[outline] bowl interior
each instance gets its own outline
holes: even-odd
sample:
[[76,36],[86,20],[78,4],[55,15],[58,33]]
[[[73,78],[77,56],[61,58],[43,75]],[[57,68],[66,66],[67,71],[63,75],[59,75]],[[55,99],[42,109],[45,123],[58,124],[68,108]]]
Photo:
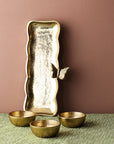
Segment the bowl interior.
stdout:
[[53,120],[37,120],[39,121],[35,121],[31,122],[31,125],[35,127],[44,127],[44,128],[48,127],[52,127],[59,126],[61,124],[57,121]]
[[35,116],[35,113],[28,111],[16,111],[9,113],[9,116],[16,117],[28,117]]
[[65,113],[60,113],[59,116],[65,118],[70,118],[68,119],[73,118],[80,118],[85,116],[85,114],[80,112],[63,112]]

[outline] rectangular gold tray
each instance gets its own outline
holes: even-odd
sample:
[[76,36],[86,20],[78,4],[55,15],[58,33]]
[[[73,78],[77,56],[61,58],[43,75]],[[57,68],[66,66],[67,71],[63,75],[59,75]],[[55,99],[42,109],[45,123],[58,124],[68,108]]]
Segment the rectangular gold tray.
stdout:
[[27,58],[28,56],[27,63],[27,76],[25,84],[26,85],[25,92],[26,96],[25,97],[24,106],[24,110],[27,110],[32,111],[40,115],[54,115],[56,114],[58,109],[57,106],[56,96],[58,89],[58,82],[57,78],[52,78],[52,64],[58,69],[59,69],[58,58],[59,49],[59,45],[58,38],[60,30],[60,26],[58,22],[54,21],[32,21],[28,23],[28,35],[27,54]]

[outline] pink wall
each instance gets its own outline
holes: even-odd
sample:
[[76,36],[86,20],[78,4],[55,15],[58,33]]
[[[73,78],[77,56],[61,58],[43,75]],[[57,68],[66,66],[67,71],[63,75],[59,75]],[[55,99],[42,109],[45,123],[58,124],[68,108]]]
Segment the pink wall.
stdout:
[[58,96],[59,108],[60,111],[68,111],[72,110],[81,111],[88,113],[90,112],[101,113],[109,113],[114,112],[114,0],[47,0],[0,0],[0,112],[9,112],[14,110],[18,110],[22,109],[25,95],[24,91],[25,73],[26,53],[25,53],[27,38],[26,29],[26,25],[29,20],[56,20],[60,22],[61,26],[60,44],[61,48],[60,59],[62,67],[66,66],[70,66],[72,70],[69,77],[64,81],[60,83],[60,87]]

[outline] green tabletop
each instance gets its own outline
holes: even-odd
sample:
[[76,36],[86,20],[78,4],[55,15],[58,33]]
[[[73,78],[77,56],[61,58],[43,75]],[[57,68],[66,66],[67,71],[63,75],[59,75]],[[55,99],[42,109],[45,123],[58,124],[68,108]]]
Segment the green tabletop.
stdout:
[[[114,144],[114,114],[87,114],[85,123],[83,127],[77,128],[67,128],[63,126],[60,127],[60,130],[58,136],[53,138],[40,138],[35,136],[32,132],[30,128],[31,127],[17,127],[11,124],[8,117],[8,114],[2,114],[4,113],[0,114],[0,144]],[[51,119],[58,120],[58,118],[56,117],[50,117],[38,116],[37,115],[36,120],[43,119]]]

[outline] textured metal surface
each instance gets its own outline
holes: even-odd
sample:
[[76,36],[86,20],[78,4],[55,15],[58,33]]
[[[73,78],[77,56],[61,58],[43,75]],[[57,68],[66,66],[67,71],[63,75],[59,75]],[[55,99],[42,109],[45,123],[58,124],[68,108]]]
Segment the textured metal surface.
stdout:
[[39,137],[44,137],[42,138],[46,137],[44,138],[49,137],[54,137],[58,134],[60,126],[60,122],[53,120],[37,120],[39,121],[34,121],[30,123],[30,127],[33,133],[34,134]]
[[25,126],[29,125],[30,122],[34,120],[35,120],[35,113],[28,111],[15,111],[10,113],[9,114],[9,118],[12,124],[14,124],[16,126]]
[[28,24],[28,38],[27,53],[28,57],[27,66],[27,71],[26,90],[26,97],[24,105],[24,110],[29,110],[41,115],[55,115],[57,112],[57,105],[56,96],[58,89],[58,82],[57,78],[52,78],[53,73],[52,68],[52,63],[58,70],[59,68],[58,60],[59,46],[58,39],[60,28],[59,23],[55,21],[33,21]]
[[85,120],[86,115],[84,113],[78,112],[63,112],[65,113],[60,113],[58,116],[60,121],[63,126],[67,127],[71,127],[72,128],[81,126],[84,122]]

